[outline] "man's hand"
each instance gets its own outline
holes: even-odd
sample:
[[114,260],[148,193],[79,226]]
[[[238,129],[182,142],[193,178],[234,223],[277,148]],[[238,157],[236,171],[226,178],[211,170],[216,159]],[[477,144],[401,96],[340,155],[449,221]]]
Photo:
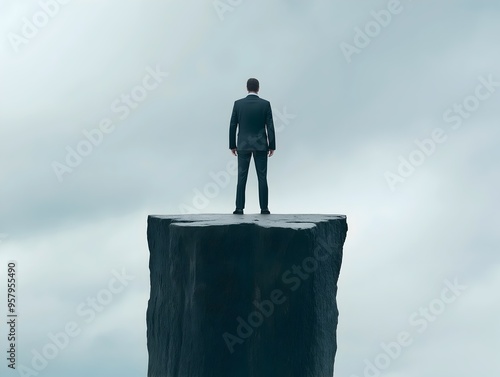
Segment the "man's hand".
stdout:
[[[235,156],[237,156],[237,148],[233,148],[235,149],[231,149],[232,154]],[[268,157],[270,157],[274,154],[274,150],[269,150]]]

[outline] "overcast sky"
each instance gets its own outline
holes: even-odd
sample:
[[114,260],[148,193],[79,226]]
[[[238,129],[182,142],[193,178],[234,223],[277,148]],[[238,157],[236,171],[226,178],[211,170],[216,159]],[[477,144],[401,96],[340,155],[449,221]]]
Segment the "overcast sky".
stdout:
[[[346,214],[349,226],[338,290],[339,320],[335,376],[491,377],[500,375],[500,303],[497,296],[500,286],[498,194],[500,187],[499,117],[500,83],[500,4],[487,0],[393,1],[186,1],[24,1],[3,0],[0,4],[0,313],[6,313],[7,262],[17,261],[18,328],[17,371],[10,370],[4,357],[0,366],[2,376],[27,375],[58,377],[146,376],[147,364],[145,313],[149,296],[148,248],[146,238],[147,214],[231,213],[235,206],[236,177],[229,167],[237,160],[229,151],[229,121],[234,100],[244,97],[246,80],[251,76],[261,80],[260,96],[271,102],[276,129],[276,153],[268,160],[269,204],[270,213],[313,213]],[[252,163],[247,185],[246,213],[259,213],[256,174]],[[0,349],[7,348],[7,328],[1,325]],[[106,305],[90,304],[98,296]]]

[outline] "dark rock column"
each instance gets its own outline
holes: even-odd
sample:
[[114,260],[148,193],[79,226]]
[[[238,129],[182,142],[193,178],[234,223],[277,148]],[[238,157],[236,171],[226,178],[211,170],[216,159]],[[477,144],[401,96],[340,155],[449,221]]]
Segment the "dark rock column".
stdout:
[[346,217],[342,215],[234,215],[199,214],[193,215],[148,216],[148,241],[150,253],[150,273],[151,291],[147,312],[147,344],[149,355],[148,377],[331,377],[333,373],[338,313],[336,302],[337,282],[341,266],[343,246],[347,231]]

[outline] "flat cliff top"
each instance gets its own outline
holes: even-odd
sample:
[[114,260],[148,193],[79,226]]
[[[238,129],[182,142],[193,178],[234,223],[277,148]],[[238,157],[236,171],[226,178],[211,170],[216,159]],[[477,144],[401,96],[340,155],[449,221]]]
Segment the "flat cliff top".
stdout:
[[149,219],[170,220],[170,225],[183,226],[221,226],[239,224],[254,224],[263,227],[272,227],[301,229],[312,228],[316,224],[322,222],[339,221],[345,221],[347,216],[338,214],[271,214],[267,215],[259,214],[245,214],[241,215],[229,214],[212,214],[180,214],[174,215],[149,215]]

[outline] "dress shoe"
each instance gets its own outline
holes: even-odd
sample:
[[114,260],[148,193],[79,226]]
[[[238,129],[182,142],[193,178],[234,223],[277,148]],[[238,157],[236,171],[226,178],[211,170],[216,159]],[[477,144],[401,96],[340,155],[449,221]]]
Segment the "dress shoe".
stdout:
[[261,212],[261,214],[270,214],[270,211],[267,209],[262,209]]
[[236,208],[234,212],[233,210],[233,214],[243,214],[243,209],[240,209]]

